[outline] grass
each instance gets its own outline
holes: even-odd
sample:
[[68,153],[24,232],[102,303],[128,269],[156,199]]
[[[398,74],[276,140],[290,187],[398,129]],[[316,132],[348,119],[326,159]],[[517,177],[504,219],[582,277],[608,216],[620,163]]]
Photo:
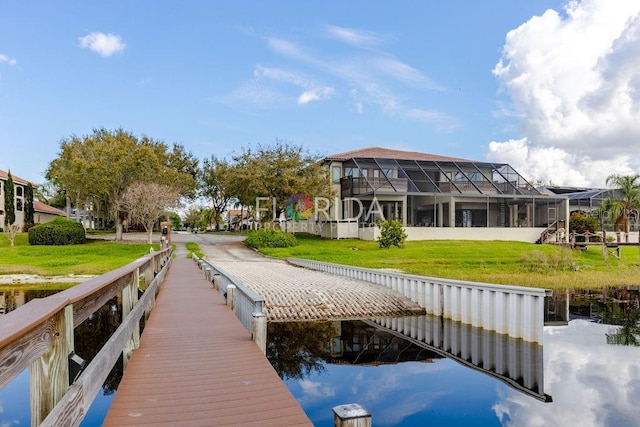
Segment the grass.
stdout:
[[201,250],[198,244],[194,242],[187,242],[185,245],[188,251],[187,258],[191,258],[193,253],[194,254],[199,258],[203,258],[204,254]]
[[[33,274],[45,276],[54,276],[76,274],[97,275],[102,274],[127,264],[144,255],[149,253],[150,246],[146,244],[123,243],[100,240],[87,240],[87,243],[79,245],[53,246],[29,246],[26,233],[21,233],[16,236],[15,246],[11,247],[5,234],[0,234],[0,274]],[[154,249],[158,250],[158,245],[153,245]]]
[[[571,249],[550,245],[538,245],[520,242],[490,241],[409,241],[404,248],[380,249],[377,242],[356,240],[327,240],[304,235],[298,237],[299,246],[285,248],[261,248],[261,252],[269,256],[303,258],[370,268],[392,269],[412,274],[452,279],[555,289],[572,288],[591,288],[610,286],[640,285],[639,248],[634,246],[621,246],[621,261],[610,256],[607,262],[603,261],[601,247],[593,246],[589,250]],[[572,268],[564,270],[550,267],[545,263],[537,263],[540,258],[552,264],[557,259],[570,260]]]

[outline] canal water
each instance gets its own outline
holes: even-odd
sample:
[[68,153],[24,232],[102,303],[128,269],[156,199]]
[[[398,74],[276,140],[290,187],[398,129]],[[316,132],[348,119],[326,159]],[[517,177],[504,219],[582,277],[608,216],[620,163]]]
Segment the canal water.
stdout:
[[[640,426],[636,405],[640,398],[640,314],[639,289],[609,289],[588,292],[557,292],[546,301],[546,309],[543,346],[527,343],[437,318],[427,317],[378,321],[348,321],[317,323],[278,323],[269,325],[268,359],[316,426],[333,426],[333,406],[349,403],[359,403],[369,411],[376,426],[601,426]],[[29,425],[28,373],[24,372],[0,392],[0,426]],[[99,347],[120,319],[116,301],[112,301],[76,334],[77,353],[86,358]],[[99,394],[83,425],[100,426],[121,375],[117,368]],[[418,333],[423,339],[402,337],[403,325],[441,331],[435,341],[426,333]],[[16,305],[16,293],[3,299]],[[18,296],[19,303],[29,301],[30,295]]]

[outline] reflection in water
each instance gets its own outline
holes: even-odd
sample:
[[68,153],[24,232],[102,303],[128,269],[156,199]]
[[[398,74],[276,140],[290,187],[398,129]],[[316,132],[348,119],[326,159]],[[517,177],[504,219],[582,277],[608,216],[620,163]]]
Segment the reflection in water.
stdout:
[[[403,426],[428,425],[519,426],[558,426],[577,425],[589,427],[639,426],[636,403],[640,400],[640,370],[638,288],[556,292],[546,302],[544,347],[526,348],[508,343],[508,337],[497,336],[490,339],[461,325],[432,322],[432,331],[439,327],[441,332],[431,343],[425,331],[420,332],[419,320],[396,319],[387,321],[390,330],[385,331],[368,322],[338,322],[319,325],[301,324],[269,324],[269,340],[278,339],[278,355],[287,355],[287,360],[278,362],[291,376],[278,368],[287,385],[316,426],[333,426],[331,407],[356,401],[370,410],[375,425]],[[522,366],[510,366],[508,358],[513,356]],[[524,390],[524,385],[540,384],[540,389]],[[545,402],[541,396],[553,395],[553,402]],[[295,339],[278,338],[279,330],[289,337]],[[410,339],[400,340],[399,330]],[[433,344],[430,352],[426,342]]]
[[583,319],[570,320],[567,326],[545,327],[544,333],[545,353],[545,390],[554,396],[554,403],[550,405],[542,405],[532,399],[523,399],[521,395],[507,390],[495,405],[496,414],[502,418],[512,420],[510,425],[525,426],[562,426],[579,425],[583,427],[604,427],[638,426],[637,403],[640,399],[640,351],[639,347],[613,345],[607,344],[607,335],[612,326],[593,322]]
[[[85,360],[88,364],[97,354],[120,324],[122,316],[121,302],[117,298],[113,298],[82,323],[74,329],[74,337],[75,353]],[[28,371],[26,371],[0,391],[0,426],[13,425],[15,420],[30,420],[29,387]],[[103,391],[102,396],[98,395],[81,425],[86,426],[100,425],[105,415],[113,393],[115,392],[123,374],[122,356],[113,368],[102,387]],[[19,307],[36,298],[43,298],[58,292],[50,290],[30,290],[26,291],[12,290],[0,293],[0,316]],[[106,401],[104,396],[110,396]],[[11,402],[10,406],[5,403]]]
[[378,365],[398,363],[408,361],[429,361],[440,356],[376,326],[362,321],[334,321],[332,322],[308,322],[274,323],[268,324],[268,334],[267,357],[281,378],[302,380],[313,372],[322,373],[326,368],[326,364]]
[[545,317],[545,325],[567,324],[570,319],[584,319],[596,323],[611,325],[606,336],[608,344],[615,345],[640,346],[640,287],[614,288],[605,287],[597,290],[591,290],[556,292],[550,297],[546,297],[545,304],[547,308],[547,313]]
[[545,402],[551,402],[551,396],[544,393],[542,346],[463,324],[432,316],[415,316],[409,317],[368,321],[341,321],[321,323],[275,323],[269,325],[268,335],[270,339],[267,349],[267,356],[276,370],[283,379],[303,379],[313,371],[322,372],[328,364],[374,365],[393,364],[411,361],[431,362],[445,357],[499,379],[515,389]]

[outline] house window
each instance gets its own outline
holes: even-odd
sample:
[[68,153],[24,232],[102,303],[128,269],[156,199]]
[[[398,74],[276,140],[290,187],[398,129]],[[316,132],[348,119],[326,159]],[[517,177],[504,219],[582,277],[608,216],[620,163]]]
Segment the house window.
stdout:
[[340,183],[341,175],[341,167],[339,166],[333,166],[332,169],[332,182],[335,184]]
[[23,203],[22,198],[17,198],[16,201],[16,210],[18,211],[22,211],[23,209]]
[[359,177],[360,175],[360,170],[357,168],[350,167],[346,167],[345,170],[345,176]]
[[16,186],[16,196],[18,197],[22,197],[23,195],[23,188],[19,186]]

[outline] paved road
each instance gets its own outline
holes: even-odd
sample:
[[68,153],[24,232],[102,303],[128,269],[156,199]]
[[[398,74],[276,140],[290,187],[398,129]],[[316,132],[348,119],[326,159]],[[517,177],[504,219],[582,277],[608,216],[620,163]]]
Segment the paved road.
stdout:
[[[196,242],[208,260],[236,277],[266,300],[266,313],[269,321],[291,321],[374,318],[382,317],[424,314],[424,309],[392,290],[372,283],[292,266],[285,261],[266,257],[246,247],[241,243],[243,236],[207,233],[203,234],[181,233],[173,232],[171,241],[179,247],[188,242]],[[126,240],[136,240],[135,233],[125,235]]]

